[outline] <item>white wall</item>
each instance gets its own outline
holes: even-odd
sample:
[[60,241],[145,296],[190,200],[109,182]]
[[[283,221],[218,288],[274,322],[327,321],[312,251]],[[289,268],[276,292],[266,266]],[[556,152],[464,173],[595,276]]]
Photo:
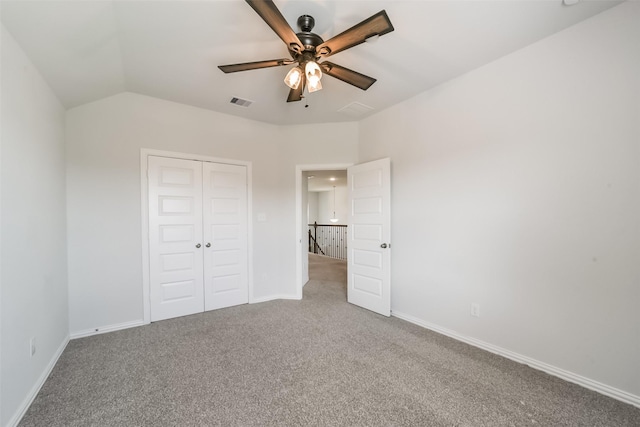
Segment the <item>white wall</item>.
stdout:
[[[143,315],[141,250],[140,148],[146,148],[198,154],[253,162],[254,298],[295,297],[295,165],[301,163],[353,161],[357,154],[357,124],[312,126],[315,135],[298,142],[300,132],[131,93],[125,93],[67,111],[67,158],[70,327],[73,334],[140,321]],[[312,147],[324,134],[337,141],[316,149]],[[267,222],[256,221],[257,214],[266,214]]]
[[[282,162],[281,170],[285,192],[283,199],[282,199],[286,224],[283,229],[278,231],[286,241],[291,243],[282,259],[285,263],[281,275],[282,285],[281,291],[283,295],[296,295],[298,288],[295,277],[296,268],[294,254],[296,248],[292,245],[296,242],[295,231],[295,165],[312,165],[348,164],[356,163],[358,152],[358,123],[339,123],[280,127]],[[299,137],[304,134],[304,138]]]
[[334,214],[334,190],[326,191],[316,192],[318,200],[317,211],[318,224],[329,224],[346,225],[348,212],[347,205],[347,198],[348,196],[346,187],[340,187],[336,186],[335,193],[335,216],[339,219],[335,224],[330,221]]
[[[640,403],[640,309],[640,110],[640,24],[640,3],[628,2],[367,119],[360,124],[360,162],[388,156],[392,161],[392,311],[413,320],[522,355],[624,392]],[[470,317],[470,303],[480,303],[480,318]]]
[[308,212],[307,223],[304,225],[312,224],[315,222],[319,222],[318,211],[318,206],[319,192],[308,192]]
[[[17,421],[67,342],[68,336],[68,305],[67,300],[64,135],[64,109],[37,71],[11,36],[2,25],[1,33],[2,49],[1,133],[2,149],[1,180],[2,229],[1,280],[2,305],[1,312],[1,386],[0,425],[12,424]],[[36,340],[36,354],[30,358],[30,340],[34,336]]]

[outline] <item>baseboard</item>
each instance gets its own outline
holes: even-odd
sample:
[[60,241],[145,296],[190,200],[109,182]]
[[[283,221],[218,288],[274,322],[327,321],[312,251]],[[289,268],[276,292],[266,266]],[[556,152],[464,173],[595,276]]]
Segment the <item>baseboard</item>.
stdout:
[[45,369],[27,395],[12,418],[7,422],[6,427],[13,427],[17,426],[33,402],[42,387],[55,366],[70,340],[69,336],[67,336],[56,351]]
[[70,339],[76,339],[104,333],[116,331],[144,325],[144,320],[137,320],[135,321],[125,322],[119,324],[109,325],[97,328],[80,331],[71,333]]
[[302,299],[294,295],[290,295],[288,294],[286,295],[276,295],[258,298],[253,298],[250,302],[250,304],[266,302],[276,300],[298,300]]
[[532,368],[536,369],[570,382],[623,402],[640,408],[640,397],[624,391],[590,379],[574,373],[508,350],[476,339],[459,334],[456,332],[405,314],[393,310],[392,316],[409,322],[441,334],[504,357],[517,362],[525,364]]

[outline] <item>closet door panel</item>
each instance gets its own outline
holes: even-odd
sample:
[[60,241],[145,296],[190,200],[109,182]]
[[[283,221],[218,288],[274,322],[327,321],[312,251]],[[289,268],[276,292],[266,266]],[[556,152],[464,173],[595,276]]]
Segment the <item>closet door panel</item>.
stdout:
[[231,165],[203,162],[203,215],[205,251],[204,256],[204,278],[205,310],[209,310],[248,303],[248,263],[247,254],[248,250],[247,237],[248,222],[247,211],[247,170],[245,166]]
[[[202,166],[201,162],[150,156],[148,160],[149,228],[149,240],[150,258],[149,262],[151,322],[200,312],[204,310],[202,227]],[[200,248],[195,247],[200,244]]]

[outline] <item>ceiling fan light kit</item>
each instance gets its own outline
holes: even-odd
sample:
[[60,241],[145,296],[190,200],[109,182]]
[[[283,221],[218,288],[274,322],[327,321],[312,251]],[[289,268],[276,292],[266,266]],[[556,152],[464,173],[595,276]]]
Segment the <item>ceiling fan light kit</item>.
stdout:
[[308,15],[303,15],[298,18],[297,23],[301,31],[295,34],[272,0],[245,0],[282,40],[286,44],[292,59],[287,58],[219,66],[223,72],[227,73],[294,64],[298,64],[288,72],[284,80],[290,91],[287,102],[293,102],[302,100],[305,88],[311,93],[322,89],[321,79],[324,73],[366,91],[374,83],[376,79],[327,61],[320,61],[339,52],[366,42],[374,41],[381,36],[394,30],[392,25],[385,11],[383,10],[359,23],[325,42],[320,36],[312,32],[315,22],[314,18]]

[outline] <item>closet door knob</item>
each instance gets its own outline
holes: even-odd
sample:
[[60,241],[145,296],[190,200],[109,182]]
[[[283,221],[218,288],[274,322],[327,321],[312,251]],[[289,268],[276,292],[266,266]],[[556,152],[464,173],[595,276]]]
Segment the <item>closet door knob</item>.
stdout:
[[200,248],[201,246],[201,244],[199,243],[195,245],[196,248]]
[[205,245],[207,248],[211,247],[211,245],[212,244],[208,243]]

